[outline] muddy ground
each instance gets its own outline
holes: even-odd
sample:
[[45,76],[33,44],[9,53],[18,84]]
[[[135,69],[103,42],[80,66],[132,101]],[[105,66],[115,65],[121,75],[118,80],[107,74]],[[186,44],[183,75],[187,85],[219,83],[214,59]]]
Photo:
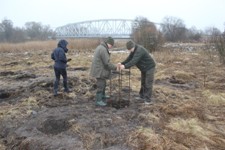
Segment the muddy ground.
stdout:
[[[143,103],[137,98],[140,85],[140,73],[135,67],[130,70],[130,84],[129,81],[129,71],[124,71],[122,77],[122,85],[119,84],[119,73],[113,72],[111,82],[107,81],[107,94],[111,94],[110,104],[106,107],[95,107],[94,100],[96,90],[95,79],[89,77],[89,69],[93,52],[81,52],[77,53],[76,50],[71,50],[67,56],[73,59],[68,66],[69,86],[73,93],[66,94],[61,91],[58,97],[53,97],[53,82],[54,80],[53,63],[50,57],[51,50],[7,52],[1,53],[0,65],[0,149],[7,150],[153,150],[225,150],[225,77],[224,79],[225,70],[224,66],[220,64],[216,54],[200,44],[167,44],[159,51],[153,53],[154,57],[157,62],[157,70],[156,70],[152,104],[148,105]],[[129,54],[125,53],[117,53],[113,52],[111,56],[112,62],[116,63],[121,61]]]

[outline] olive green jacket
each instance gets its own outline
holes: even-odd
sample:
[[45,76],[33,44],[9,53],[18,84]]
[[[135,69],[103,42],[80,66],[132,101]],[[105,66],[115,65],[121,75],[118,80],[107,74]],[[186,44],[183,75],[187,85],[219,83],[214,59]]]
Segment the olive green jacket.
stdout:
[[110,63],[110,55],[107,44],[104,42],[100,44],[95,50],[90,71],[90,75],[93,77],[98,78],[103,78],[108,79],[110,76],[111,70],[116,70],[116,66],[114,64]]
[[125,69],[129,68],[135,65],[136,65],[139,70],[143,72],[147,71],[153,68],[155,68],[156,64],[155,60],[152,57],[147,50],[143,47],[139,45],[135,45],[135,47],[134,51],[130,53],[126,60],[121,63],[125,66]]

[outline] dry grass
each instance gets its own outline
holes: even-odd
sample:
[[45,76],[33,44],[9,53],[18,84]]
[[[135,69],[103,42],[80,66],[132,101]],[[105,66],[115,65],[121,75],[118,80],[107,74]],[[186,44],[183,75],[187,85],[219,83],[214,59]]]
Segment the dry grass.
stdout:
[[0,111],[0,118],[5,118],[3,119],[10,118],[21,118],[26,117],[30,115],[31,115],[32,111],[31,109],[37,108],[39,107],[38,105],[37,98],[32,96],[30,97],[29,97],[23,100],[20,101],[22,102],[16,105],[9,105],[1,106],[2,109]]
[[[51,40],[47,41],[31,41],[20,43],[0,43],[0,51],[1,53],[6,52],[16,53],[21,52],[29,52],[40,51],[52,50],[57,46],[58,40]],[[68,49],[69,49],[74,52],[90,52],[97,47],[100,43],[101,42],[105,40],[103,39],[67,39],[68,43]],[[115,40],[114,50],[115,49],[125,49],[125,46],[126,40],[118,40],[120,41]]]
[[9,52],[13,53],[24,52],[30,52],[40,50],[46,50],[46,49],[50,50],[54,48],[57,44],[57,42],[52,40],[50,41],[36,41],[20,43],[15,44],[9,43],[1,43],[0,46],[0,52]]
[[203,96],[205,97],[205,101],[208,105],[219,106],[225,106],[225,93],[212,93],[212,92],[208,90],[204,90],[206,91],[203,91]]
[[176,70],[174,73],[175,73],[175,77],[178,79],[184,80],[186,82],[193,80],[195,78],[196,78],[194,74],[195,73],[189,72],[188,72]]
[[140,127],[138,129],[134,131],[128,136],[127,143],[132,147],[135,149],[142,150],[146,150],[150,149],[161,150],[163,149],[161,145],[160,144],[160,139],[159,135],[154,132],[155,131],[150,128],[146,128]]
[[145,122],[153,124],[154,123],[159,123],[160,119],[158,115],[159,114],[147,113],[149,114],[142,113],[138,115],[138,117],[139,119],[144,121]]
[[0,143],[0,149],[2,150],[6,149],[5,145]]
[[29,107],[25,107],[18,105],[16,106],[5,106],[1,107],[0,114],[0,118],[3,119],[11,118],[13,119],[18,118],[16,119],[26,117],[30,115],[30,111]]
[[[90,150],[92,148],[96,141],[99,137],[100,136],[96,135],[98,134],[93,131],[89,132],[85,130],[85,126],[80,125],[82,124],[76,123],[78,124],[72,124],[71,130],[73,130],[71,131],[79,135],[80,139],[83,141],[84,147],[85,149]],[[102,143],[103,137],[100,137],[101,139],[101,145],[103,145],[103,141]]]
[[187,134],[191,134],[195,136],[204,141],[211,142],[211,141],[210,137],[214,135],[211,131],[207,130],[206,125],[200,122],[198,119],[194,118],[185,120],[180,118],[172,118],[170,122],[167,127],[168,127],[174,130],[175,131]]

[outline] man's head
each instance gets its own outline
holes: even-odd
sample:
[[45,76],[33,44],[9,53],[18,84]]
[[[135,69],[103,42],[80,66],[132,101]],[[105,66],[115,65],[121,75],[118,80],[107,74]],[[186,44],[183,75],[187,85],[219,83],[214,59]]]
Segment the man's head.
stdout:
[[133,50],[135,46],[135,43],[131,40],[126,43],[126,48],[129,50]]
[[114,39],[112,37],[108,37],[105,42],[111,45],[111,48],[114,44]]

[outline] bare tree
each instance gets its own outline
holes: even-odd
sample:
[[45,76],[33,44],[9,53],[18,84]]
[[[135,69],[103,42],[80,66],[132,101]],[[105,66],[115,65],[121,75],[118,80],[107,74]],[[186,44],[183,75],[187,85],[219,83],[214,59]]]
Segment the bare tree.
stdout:
[[0,30],[1,34],[0,34],[1,36],[0,38],[3,42],[10,41],[8,42],[12,41],[13,33],[13,22],[11,20],[5,19],[4,19],[0,25]]
[[220,61],[222,64],[225,64],[225,34],[222,34],[219,36],[218,37],[215,44],[216,45],[216,49],[217,49],[219,55]]
[[221,32],[218,28],[212,27],[210,27],[206,29],[205,33],[206,33],[208,37],[206,41],[206,47],[208,51],[216,50],[218,54],[220,62],[223,64],[225,64],[225,33],[221,33]]
[[196,27],[190,27],[192,28],[188,29],[186,35],[187,33],[187,37],[189,41],[194,42],[199,42],[201,40],[203,33],[201,30],[197,30]]
[[12,42],[22,42],[26,41],[27,37],[26,33],[25,33],[24,29],[17,27],[15,29],[14,27],[13,33],[13,37]]
[[4,19],[0,24],[0,42],[23,42],[27,40],[45,40],[49,38],[53,38],[55,37],[55,33],[51,28],[50,30],[50,26],[44,25],[43,25],[40,23],[33,22],[29,22],[25,24],[26,28],[24,29],[25,28],[14,27],[12,21],[7,19]]
[[155,51],[159,43],[158,42],[158,32],[156,27],[154,23],[151,22],[147,19],[143,17],[137,17],[135,20],[135,22],[132,27],[132,33],[131,37],[133,38],[135,42],[141,45],[142,45],[150,51],[150,52]]
[[205,34],[206,35],[208,36],[207,41],[209,43],[215,43],[215,41],[216,41],[218,36],[221,35],[221,32],[218,28],[214,27],[208,27],[207,29],[206,27]]
[[186,36],[185,37],[186,29],[185,25],[183,21],[183,20],[180,19],[175,17],[164,17],[163,22],[161,25],[162,31],[163,34],[167,41],[175,42],[185,40]]
[[40,23],[34,22],[27,22],[25,25],[27,36],[32,40],[45,40],[49,38],[49,36],[55,35],[54,34],[53,30],[51,30],[49,26],[45,26]]

